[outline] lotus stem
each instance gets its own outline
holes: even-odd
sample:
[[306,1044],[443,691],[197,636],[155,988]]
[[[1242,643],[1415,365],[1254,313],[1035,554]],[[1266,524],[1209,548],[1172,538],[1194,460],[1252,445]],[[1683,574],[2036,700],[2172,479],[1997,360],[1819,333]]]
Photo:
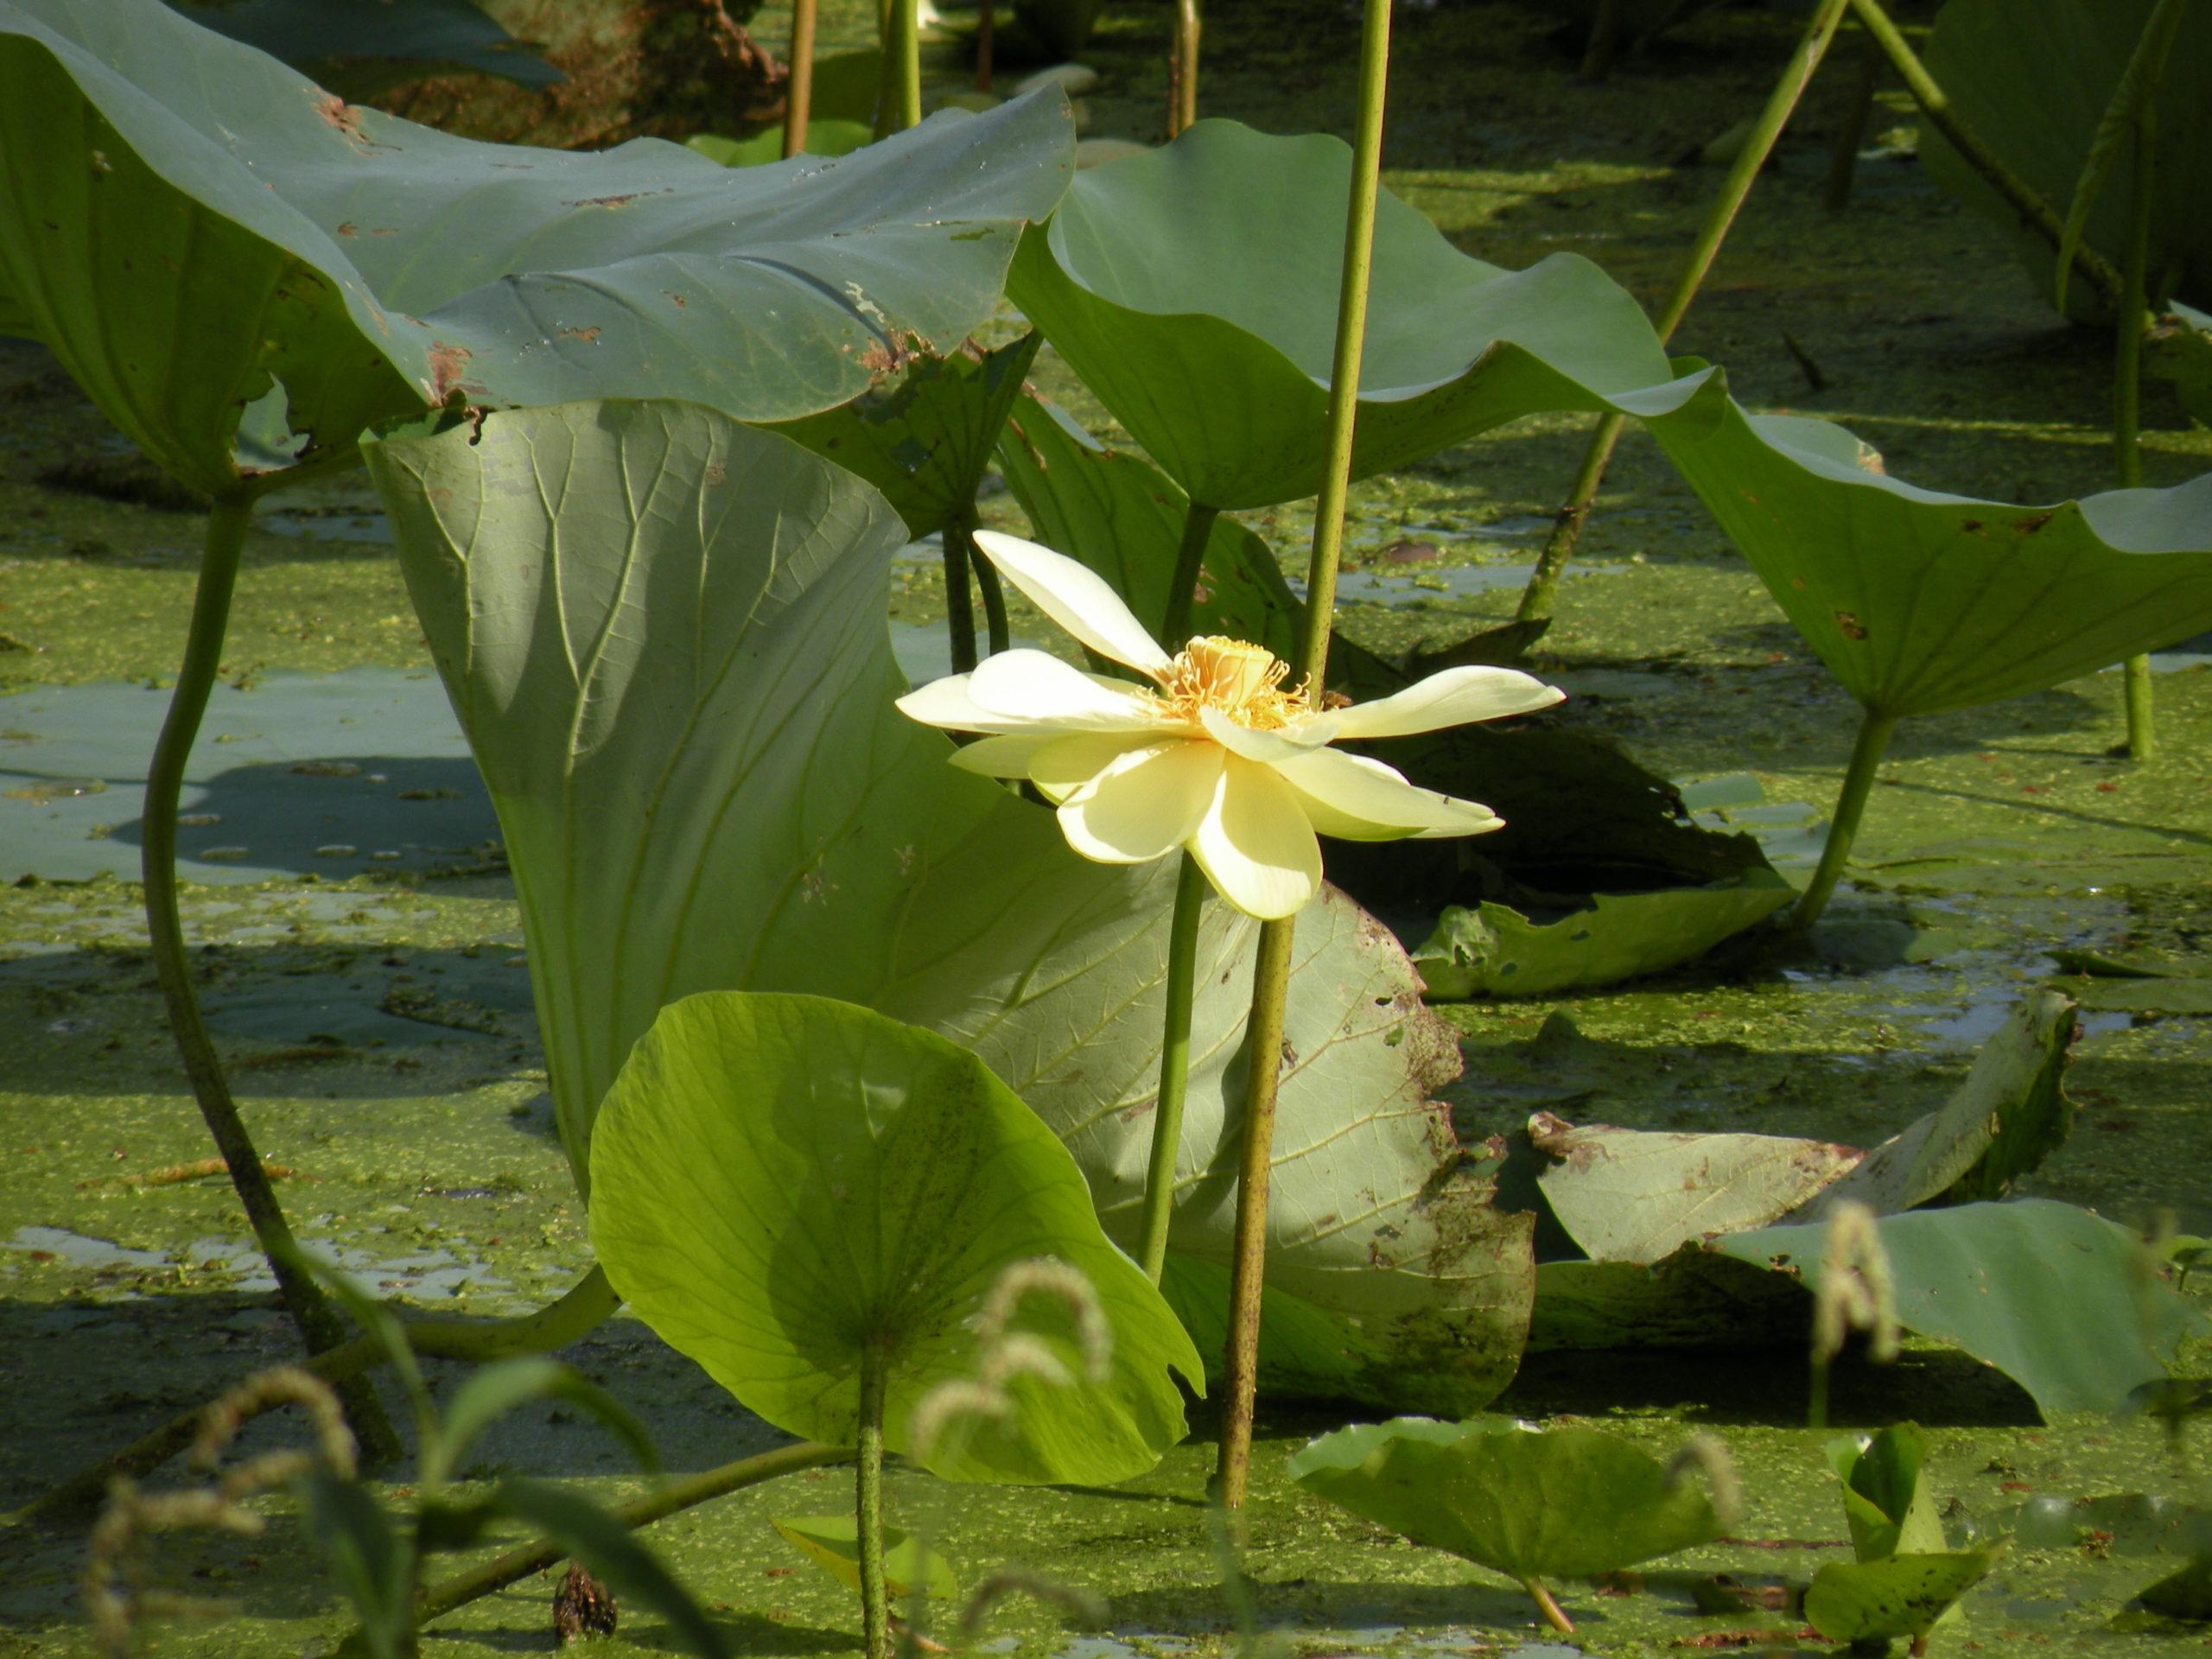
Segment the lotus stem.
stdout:
[[1171,49],[1169,107],[1166,134],[1171,140],[1196,122],[1198,104],[1197,89],[1202,23],[1198,0],[1177,0],[1173,34]]
[[1599,0],[1578,73],[1578,79],[1592,84],[1603,82],[1608,78],[1616,56],[1625,0]]
[[[608,1317],[620,1304],[602,1269],[594,1267],[566,1294],[543,1309],[515,1319],[487,1323],[448,1319],[408,1321],[401,1326],[413,1351],[432,1357],[480,1361],[559,1349],[581,1337]],[[112,1478],[140,1478],[192,1444],[205,1423],[205,1408],[194,1407],[50,1491],[14,1518],[27,1522],[57,1520],[89,1510],[101,1502]],[[374,1338],[362,1335],[315,1355],[297,1368],[334,1387],[386,1363],[385,1349]]]
[[871,1339],[863,1345],[861,1360],[857,1463],[855,1483],[856,1541],[863,1620],[863,1659],[891,1659],[888,1603],[885,1574],[882,1491],[883,1433],[887,1384],[885,1357],[879,1343]]
[[804,149],[810,117],[811,86],[816,31],[817,0],[792,0],[792,17],[786,90],[786,111],[781,153],[786,160],[801,153]]
[[1196,591],[1201,578],[1205,555],[1219,509],[1192,500],[1188,504],[1177,558],[1171,579],[1160,639],[1171,651],[1179,649],[1190,637]]
[[1195,858],[1187,850],[1182,854],[1170,931],[1166,989],[1166,1013],[1158,1093],[1143,1201],[1139,1261],[1149,1280],[1157,1287],[1162,1277],[1173,1205],[1188,1070],[1198,931],[1207,881]]
[[[1739,212],[1825,54],[1852,0],[1821,0],[1737,158],[1654,327],[1662,346],[1669,342],[1696,296]],[[1623,415],[1610,411],[1602,416],[1592,433],[1566,504],[1560,509],[1516,613],[1517,620],[1530,621],[1550,619],[1560,575],[1572,556],[1625,422]]]
[[[1365,0],[1358,76],[1358,95],[1331,383],[1325,467],[1316,506],[1303,624],[1293,676],[1318,690],[1325,685],[1351,459],[1370,285],[1388,76],[1392,0]],[[1214,1492],[1224,1509],[1240,1509],[1247,1494],[1258,1357],[1272,1148],[1295,917],[1262,924],[1247,1033],[1248,1066],[1242,1132],[1221,1432]]]
[[[2116,326],[2114,434],[2116,472],[2120,488],[2138,488],[2142,483],[2140,449],[2140,360],[2148,302],[2147,266],[2154,204],[2156,79],[2145,86],[2133,123],[2129,232],[2123,262],[2123,292]],[[2124,670],[2127,754],[2133,760],[2149,760],[2155,752],[2152,683],[2148,653],[2139,653],[2127,658]]]
[[1789,926],[1800,932],[1810,928],[1822,913],[1840,879],[1855,837],[1873,783],[1897,720],[1868,709],[1864,715],[1828,833],[1812,880],[1791,913]]
[[[199,1109],[220,1154],[247,1220],[272,1270],[284,1306],[311,1354],[344,1343],[347,1328],[317,1285],[295,1265],[297,1248],[270,1177],[239,1113],[198,1005],[181,927],[176,872],[179,803],[186,769],[219,668],[235,582],[254,502],[251,493],[243,492],[216,501],[209,516],[183,660],[149,764],[143,810],[142,876],[150,950],[173,1037]],[[344,1392],[345,1403],[368,1462],[378,1464],[397,1456],[399,1442],[372,1391],[358,1385]]]
[[1572,1636],[1575,1633],[1575,1627],[1548,1588],[1540,1580],[1533,1576],[1522,1580],[1522,1586],[1535,1602],[1546,1624],[1557,1633]]
[[881,11],[883,61],[874,136],[880,140],[918,124],[921,118],[918,0],[889,0]]
[[992,89],[994,74],[993,61],[995,23],[995,0],[982,0],[979,8],[974,85],[977,91],[988,92]]
[[[758,1454],[664,1484],[645,1497],[611,1510],[612,1517],[627,1528],[638,1529],[715,1498],[790,1473],[853,1459],[854,1450],[810,1442],[800,1443]],[[497,1556],[476,1568],[426,1589],[416,1599],[414,1618],[418,1627],[556,1564],[568,1554],[563,1546],[549,1540],[540,1540]]]
[[1010,648],[1010,631],[1002,583],[995,568],[973,542],[974,517],[972,512],[963,521],[962,532],[968,541],[970,568],[982,599],[985,616],[988,653],[995,655]]
[[942,558],[946,598],[948,631],[951,668],[955,674],[971,673],[978,663],[973,600],[969,583],[972,543],[964,526],[956,522],[944,524],[942,532]]
[[[2018,213],[2024,221],[2056,250],[2064,243],[2063,220],[2029,185],[2012,173],[1956,112],[1947,96],[1877,0],[1849,0],[1854,14],[1904,83],[1929,122],[1969,165]],[[2106,303],[2117,306],[2123,289],[2119,271],[2084,244],[2076,244],[2072,268],[2092,283]]]

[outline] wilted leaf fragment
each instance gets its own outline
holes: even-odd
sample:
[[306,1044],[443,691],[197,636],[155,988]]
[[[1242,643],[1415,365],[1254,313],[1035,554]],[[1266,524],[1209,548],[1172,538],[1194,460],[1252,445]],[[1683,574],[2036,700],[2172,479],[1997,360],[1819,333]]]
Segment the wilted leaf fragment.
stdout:
[[665,1340],[696,1360],[748,1408],[786,1432],[839,1445],[856,1439],[861,1350],[874,1346],[887,1368],[885,1448],[912,1456],[907,1421],[923,1393],[976,1374],[976,1337],[969,1324],[1003,1268],[1044,1256],[1070,1263],[1092,1282],[1115,1335],[1109,1375],[1090,1379],[1067,1310],[1039,1299],[1023,1305],[1024,1325],[1052,1346],[1077,1382],[1058,1387],[1023,1376],[1007,1384],[1019,1408],[1012,1423],[985,1421],[929,1464],[949,1478],[1113,1483],[1147,1471],[1185,1432],[1173,1370],[1198,1383],[1199,1358],[1157,1291],[1099,1230],[1083,1179],[1064,1146],[974,1055],[937,1036],[851,1005],[811,996],[709,991],[667,1007],[617,1075],[592,1140],[591,1242],[615,1287]]
[[1417,1418],[1347,1428],[1313,1441],[1291,1459],[1287,1471],[1296,1484],[1425,1545],[1438,1548],[1520,1580],[1599,1574],[1713,1540],[1724,1529],[1705,1491],[1637,1448],[1592,1429],[1534,1430],[1492,1417],[1453,1425]]

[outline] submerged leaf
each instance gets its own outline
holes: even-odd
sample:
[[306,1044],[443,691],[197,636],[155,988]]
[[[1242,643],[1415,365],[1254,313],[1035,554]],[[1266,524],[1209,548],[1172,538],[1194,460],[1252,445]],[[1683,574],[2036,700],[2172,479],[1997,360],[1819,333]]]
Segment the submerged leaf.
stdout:
[[[1008,279],[1010,296],[1151,457],[1192,498],[1223,510],[1267,505],[1315,494],[1321,482],[1351,149],[1333,137],[1277,137],[1219,119],[1198,121],[1166,148],[1080,175],[1048,226],[1027,237]],[[1677,378],[1640,307],[1592,263],[1557,254],[1524,272],[1508,272],[1460,254],[1421,213],[1385,193],[1379,202],[1351,473],[1356,479],[1398,466],[1525,415],[1548,410],[1617,409],[1647,417],[1707,405],[1707,373]]]
[[[856,1516],[849,1511],[835,1515],[769,1517],[772,1528],[810,1561],[851,1591],[861,1590]],[[958,1590],[950,1562],[903,1529],[888,1525],[883,1528],[883,1570],[886,1591],[893,1598],[907,1596],[917,1590],[933,1598],[951,1598]]]
[[[791,1433],[839,1446],[857,1443],[862,1355],[873,1350],[885,1370],[884,1445],[950,1478],[1112,1483],[1147,1471],[1185,1432],[1174,1371],[1197,1382],[1201,1365],[1188,1338],[1141,1271],[1101,1232],[1080,1173],[1062,1144],[975,1055],[926,1032],[829,998],[710,991],[671,1004],[634,1047],[608,1093],[592,1144],[591,1243],[614,1287],[645,1321],[762,1418]],[[1089,1281],[1113,1334],[1109,1370],[1092,1376],[1068,1310],[1041,1297],[1023,1303],[1018,1322],[1062,1358],[1068,1382],[1020,1375],[1002,1384],[1016,1407],[1011,1421],[979,1418],[969,1433],[925,1449],[912,1443],[908,1419],[931,1388],[975,1379],[982,1359],[974,1321],[1006,1268],[1033,1258],[1065,1262]]]
[[[1109,869],[1070,856],[1051,814],[950,765],[947,741],[898,715],[887,625],[888,562],[905,531],[874,491],[782,438],[683,405],[606,404],[489,416],[481,425],[368,446],[429,644],[497,806],[518,885],[558,1122],[581,1179],[594,1112],[622,1058],[666,1001],[707,988],[800,990],[863,1003],[970,1046],[1069,1144],[1110,1234],[1134,1237],[1149,1147],[1174,868]],[[1376,1359],[1360,1367],[1361,1396],[1389,1408],[1474,1409],[1503,1386],[1518,1358],[1531,1295],[1530,1218],[1492,1207],[1491,1172],[1467,1160],[1434,1094],[1458,1073],[1457,1040],[1421,1003],[1410,966],[1386,932],[1339,894],[1326,891],[1298,921],[1270,1205],[1269,1283],[1357,1324]],[[1229,1260],[1255,925],[1210,904],[1201,921],[1192,1065],[1171,1246],[1197,1259]]]
[[1517,1579],[1599,1574],[1707,1541],[1724,1528],[1705,1492],[1638,1448],[1592,1429],[1535,1431],[1500,1418],[1452,1424],[1401,1418],[1384,1425],[1349,1427],[1312,1442],[1291,1459],[1286,1472],[1301,1486],[1426,1545],[1441,1548]]

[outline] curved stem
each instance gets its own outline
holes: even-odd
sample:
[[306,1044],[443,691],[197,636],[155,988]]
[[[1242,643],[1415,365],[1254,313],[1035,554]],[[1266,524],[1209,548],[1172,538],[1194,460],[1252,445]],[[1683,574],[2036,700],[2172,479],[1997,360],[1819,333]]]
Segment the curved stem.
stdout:
[[[572,1289],[543,1309],[512,1319],[489,1323],[430,1319],[403,1325],[410,1349],[432,1357],[479,1361],[556,1350],[576,1340],[609,1316],[620,1304],[602,1269],[594,1266]],[[103,1500],[111,1478],[140,1478],[190,1445],[203,1424],[204,1407],[180,1414],[100,1463],[79,1471],[44,1495],[15,1517],[25,1521],[54,1520],[89,1510]],[[379,1342],[363,1335],[310,1357],[301,1368],[334,1386],[384,1364],[387,1357]]]
[[1522,1586],[1536,1603],[1545,1622],[1557,1633],[1573,1636],[1576,1628],[1548,1590],[1538,1579],[1532,1576],[1522,1580]]
[[[854,1451],[808,1441],[744,1459],[664,1485],[645,1497],[610,1510],[613,1519],[632,1529],[642,1527],[705,1502],[788,1473],[852,1459]],[[414,1618],[419,1626],[558,1562],[568,1552],[552,1541],[541,1540],[504,1554],[471,1571],[429,1587],[416,1598]]]
[[1829,830],[1811,881],[1791,913],[1789,925],[1799,931],[1808,928],[1819,918],[1838,883],[1859,826],[1866,803],[1897,720],[1869,709],[1865,712]]
[[856,1542],[863,1618],[863,1659],[890,1659],[888,1602],[885,1577],[882,1499],[883,1426],[887,1378],[880,1345],[872,1340],[863,1346],[860,1370],[859,1440],[855,1486]]
[[[310,1352],[321,1352],[345,1341],[347,1327],[316,1284],[296,1266],[297,1247],[262,1160],[243,1121],[201,1015],[181,928],[176,871],[179,804],[187,766],[219,665],[231,603],[253,502],[251,493],[218,500],[210,512],[183,658],[149,767],[143,811],[142,873],[149,946],[169,1025],[195,1100],[223,1160],[247,1220],[276,1281],[281,1300]],[[340,1393],[366,1460],[388,1461],[399,1444],[372,1392],[359,1386]]]
[[2149,655],[2139,653],[2126,659],[2124,667],[2125,706],[2126,722],[2126,745],[2128,758],[2138,760],[2149,760],[2155,754],[2154,692]]
[[[969,542],[970,566],[985,613],[988,652],[995,655],[1004,652],[1010,647],[1010,631],[1001,579],[988,558],[973,544],[971,533]],[[972,510],[964,527],[972,533],[974,524]]]
[[810,118],[811,86],[817,0],[793,0],[786,96],[786,112],[781,155],[787,159],[798,155],[804,149]]
[[1178,886],[1171,924],[1166,986],[1166,1014],[1158,1094],[1143,1201],[1139,1262],[1156,1287],[1162,1277],[1173,1204],[1188,1071],[1198,930],[1207,881],[1195,858],[1187,850],[1181,855]]
[[1190,637],[1192,612],[1210,536],[1221,510],[1192,500],[1188,504],[1176,562],[1171,578],[1160,639],[1171,652],[1180,649]]
[[977,664],[974,606],[969,581],[971,544],[964,526],[956,522],[946,524],[942,531],[942,559],[946,596],[948,634],[952,671],[959,675],[972,671]]
[[[1654,326],[1661,344],[1667,344],[1694,300],[1739,212],[1820,64],[1851,0],[1821,0],[1735,161]],[[1573,554],[1624,423],[1623,415],[1608,411],[1593,429],[1566,504],[1561,508],[1516,613],[1517,620],[1549,619],[1560,574]]]

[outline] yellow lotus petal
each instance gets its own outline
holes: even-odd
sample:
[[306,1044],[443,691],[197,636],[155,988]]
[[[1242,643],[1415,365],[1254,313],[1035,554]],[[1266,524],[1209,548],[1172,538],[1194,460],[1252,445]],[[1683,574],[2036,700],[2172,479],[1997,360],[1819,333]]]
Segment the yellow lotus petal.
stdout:
[[1444,670],[1390,696],[1313,715],[1304,729],[1324,728],[1332,741],[1398,736],[1531,712],[1560,702],[1564,694],[1526,674],[1503,668],[1476,666]]
[[977,705],[969,693],[969,675],[956,675],[935,680],[897,699],[894,707],[919,723],[951,730],[985,733],[1000,733],[1026,729],[1033,723],[1026,719],[1001,715]]
[[1113,731],[1157,728],[1159,722],[1153,702],[1137,688],[1100,679],[1038,650],[1015,649],[990,656],[967,677],[966,697],[999,723],[994,730],[1034,730],[1049,728],[1069,731]]
[[1504,822],[1485,806],[1415,786],[1393,768],[1371,759],[1325,748],[1278,763],[1275,772],[1298,792],[1302,810],[1316,832],[1342,839],[1371,841],[1471,835],[1499,829]]
[[973,540],[994,565],[1044,613],[1080,642],[1109,658],[1147,671],[1166,667],[1171,659],[1110,585],[1080,563],[1027,541],[998,532],[977,531]]
[[1270,765],[1313,752],[1330,741],[1330,733],[1308,727],[1294,727],[1278,731],[1251,728],[1239,724],[1223,711],[1210,706],[1201,706],[1198,711],[1199,721],[1210,739],[1247,760]]
[[1294,915],[1317,893],[1322,871],[1319,847],[1295,789],[1268,766],[1224,753],[1223,781],[1213,804],[1187,845],[1217,893],[1237,909],[1264,920]]
[[954,766],[993,778],[1006,779],[1027,778],[1031,763],[1041,749],[1065,740],[1065,734],[1056,730],[988,735],[955,750],[950,759]]
[[1178,741],[1126,752],[1063,798],[1057,813],[1063,832],[1073,850],[1096,861],[1129,864],[1148,862],[1176,849],[1192,836],[1214,807],[1228,757],[1212,744]]
[[1077,733],[1056,734],[1052,741],[1040,747],[1029,762],[1027,776],[1046,799],[1058,805],[1084,789],[1124,754],[1132,751],[1160,747],[1175,740],[1148,733]]

